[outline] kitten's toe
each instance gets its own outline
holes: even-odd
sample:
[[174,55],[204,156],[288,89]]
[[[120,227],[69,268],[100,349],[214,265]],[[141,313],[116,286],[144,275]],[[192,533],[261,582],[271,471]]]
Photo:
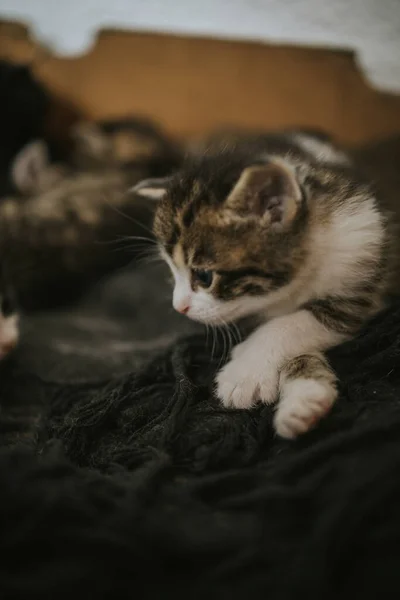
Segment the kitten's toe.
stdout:
[[250,377],[245,375],[243,371],[242,366],[233,360],[228,363],[218,374],[216,378],[216,392],[224,407],[228,408],[245,409],[251,408],[256,402],[256,396],[257,386],[255,381]]
[[254,387],[246,381],[226,381],[221,377],[217,383],[217,394],[224,407],[236,409],[249,409],[255,404]]
[[277,399],[278,389],[278,377],[277,372],[271,376],[265,377],[263,366],[258,369],[251,369],[241,360],[231,360],[219,373],[216,378],[217,394],[225,408],[248,409],[252,407],[258,402],[262,402],[266,404],[272,403]]
[[284,384],[281,393],[281,398],[276,411],[274,422],[276,431],[281,437],[292,439],[314,427],[318,422],[322,418],[329,412],[337,396],[337,390],[331,383],[323,380],[319,380],[301,378],[290,381]]

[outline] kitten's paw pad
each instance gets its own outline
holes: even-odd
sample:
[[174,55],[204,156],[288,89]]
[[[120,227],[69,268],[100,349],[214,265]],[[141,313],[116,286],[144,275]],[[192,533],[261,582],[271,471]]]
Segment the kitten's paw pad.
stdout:
[[329,383],[323,380],[305,379],[301,378],[285,383],[282,388],[281,397],[275,416],[274,421],[276,431],[281,437],[292,439],[314,427],[318,422],[322,418],[329,412],[337,396],[337,389]]
[[263,369],[261,365],[255,365],[253,360],[250,364],[243,355],[232,360],[218,373],[216,380],[217,390],[217,395],[226,408],[246,409],[250,408],[260,401],[267,404],[276,401],[278,393],[278,371]]

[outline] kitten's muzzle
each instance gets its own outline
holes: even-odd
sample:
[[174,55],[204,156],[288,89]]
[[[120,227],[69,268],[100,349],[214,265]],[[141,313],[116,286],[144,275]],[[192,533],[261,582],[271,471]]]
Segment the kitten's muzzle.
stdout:
[[174,306],[175,310],[180,313],[183,314],[187,314],[189,310],[190,306],[186,304],[182,305]]

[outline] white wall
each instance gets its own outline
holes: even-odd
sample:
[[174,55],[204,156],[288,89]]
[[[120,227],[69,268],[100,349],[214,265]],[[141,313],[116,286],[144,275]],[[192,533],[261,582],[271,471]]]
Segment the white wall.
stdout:
[[302,44],[327,47],[336,47],[356,50],[359,64],[372,84],[382,89],[400,92],[400,0],[62,0],[0,0],[0,18],[22,20],[31,25],[36,36],[42,41],[50,45],[54,51],[63,54],[78,54],[84,52],[92,43],[97,30],[106,27],[211,36],[222,38],[258,40],[269,42]]

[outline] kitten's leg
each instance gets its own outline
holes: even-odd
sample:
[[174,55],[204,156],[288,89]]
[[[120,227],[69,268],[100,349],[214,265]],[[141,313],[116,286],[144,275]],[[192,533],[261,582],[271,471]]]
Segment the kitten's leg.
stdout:
[[318,353],[296,357],[288,362],[281,370],[279,381],[279,392],[280,398],[274,420],[275,429],[280,436],[287,438],[292,438],[309,430],[329,411],[337,397],[336,377],[323,355]]
[[378,287],[371,292],[369,287],[360,297],[349,289],[349,296],[327,298],[310,302],[301,309],[293,313],[273,319],[262,325],[233,350],[231,361],[218,373],[216,380],[218,396],[225,407],[242,408],[249,408],[257,402],[271,403],[278,399],[278,383],[280,370],[291,360],[303,355],[322,352],[351,338],[363,325],[366,321],[380,310],[383,306]]
[[[377,295],[328,298],[309,303],[298,311],[272,320],[261,326],[233,350],[231,361],[218,373],[216,380],[218,396],[225,407],[240,408],[249,408],[257,402],[271,403],[278,399],[279,373],[289,362],[300,356],[322,352],[352,337],[372,315],[382,308],[378,292]],[[295,403],[304,406],[303,393],[299,397],[300,386],[296,383],[298,389],[295,394],[295,384],[288,383],[283,391],[286,396],[285,408],[289,406],[289,397],[292,408]],[[318,395],[316,389],[320,389],[321,383],[313,382],[313,397]],[[332,391],[332,397],[329,401],[327,392],[326,404],[333,402],[335,397]],[[297,433],[293,429],[293,437]],[[311,381],[306,383],[310,387]]]
[[342,342],[347,336],[343,333],[329,328],[308,310],[304,309],[291,314],[274,319],[262,325],[245,340],[234,349],[231,360],[218,374],[216,379],[217,393],[224,406],[235,408],[249,408],[257,402],[272,403],[278,399],[279,372],[288,362],[297,357],[306,354],[312,354],[325,350]]

